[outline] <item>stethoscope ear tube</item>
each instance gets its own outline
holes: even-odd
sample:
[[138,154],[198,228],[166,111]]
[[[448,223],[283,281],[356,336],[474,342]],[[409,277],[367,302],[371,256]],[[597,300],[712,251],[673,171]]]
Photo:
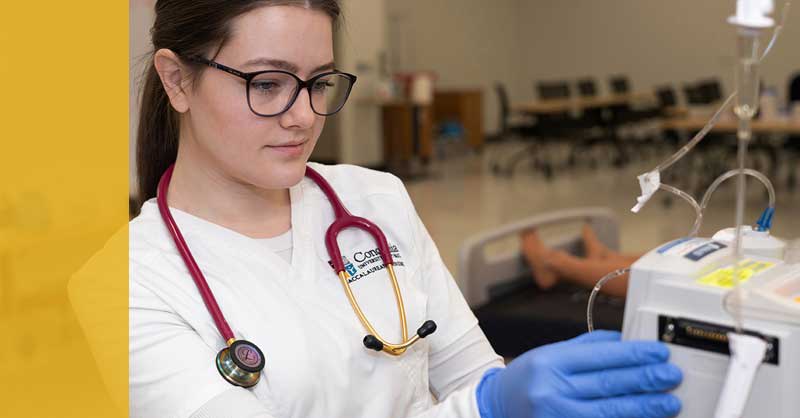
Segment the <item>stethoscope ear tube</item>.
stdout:
[[258,383],[260,376],[265,364],[263,352],[253,343],[245,340],[236,340],[233,333],[223,315],[204,277],[169,210],[167,199],[167,192],[174,168],[174,163],[165,172],[160,179],[157,190],[157,205],[165,225],[188,269],[208,310],[221,334],[229,346],[221,350],[216,357],[216,365],[219,372],[228,382],[237,386],[250,387]]
[[170,212],[167,201],[167,194],[174,168],[174,164],[169,166],[160,179],[157,189],[157,205],[162,218],[169,233],[173,239],[178,251],[191,275],[207,308],[223,338],[227,341],[234,339],[233,333],[215,299],[199,267],[193,257],[190,250]]
[[[351,306],[363,325],[369,333],[362,341],[364,346],[370,350],[383,351],[392,355],[402,355],[407,348],[419,340],[433,333],[436,329],[436,323],[430,320],[425,321],[412,338],[408,338],[406,315],[403,300],[393,266],[394,262],[385,236],[378,226],[372,222],[362,217],[352,215],[344,206],[329,183],[311,167],[306,167],[306,175],[319,187],[330,203],[333,209],[335,219],[326,231],[325,242],[334,270],[339,277]],[[348,228],[358,228],[370,234],[376,241],[380,255],[391,281],[397,304],[398,312],[400,319],[402,344],[391,344],[381,338],[365,316],[354,296],[350,286],[337,240],[338,234]]]

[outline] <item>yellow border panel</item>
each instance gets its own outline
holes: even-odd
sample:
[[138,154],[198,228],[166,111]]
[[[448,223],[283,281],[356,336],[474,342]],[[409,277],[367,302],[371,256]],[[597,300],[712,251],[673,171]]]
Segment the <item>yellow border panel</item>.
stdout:
[[128,2],[119,1],[87,1],[4,1],[0,7],[0,168],[0,403],[2,417],[127,417],[127,311],[128,84]]

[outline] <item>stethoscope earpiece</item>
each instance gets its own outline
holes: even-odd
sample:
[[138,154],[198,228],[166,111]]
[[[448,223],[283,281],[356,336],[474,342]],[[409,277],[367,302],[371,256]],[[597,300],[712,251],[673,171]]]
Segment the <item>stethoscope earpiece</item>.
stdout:
[[436,331],[437,327],[436,323],[432,320],[426,320],[420,327],[417,331],[417,336],[418,334],[420,338],[424,338]]
[[[385,347],[383,342],[378,338],[371,334],[364,336],[363,343],[366,348],[376,351],[382,351]],[[437,327],[436,323],[431,320],[427,320],[418,328],[417,332],[418,338],[424,338],[436,331]],[[392,347],[390,344],[390,352],[393,351],[400,353],[405,352],[405,347]]]
[[256,345],[246,340],[236,340],[230,346],[223,349],[219,352],[216,358],[217,369],[224,378],[229,382],[235,385],[247,388],[256,385],[260,378],[260,373],[263,369],[265,365],[264,355]]
[[364,346],[369,349],[376,351],[382,351],[384,346],[383,343],[374,336],[370,334],[364,337],[363,342]]

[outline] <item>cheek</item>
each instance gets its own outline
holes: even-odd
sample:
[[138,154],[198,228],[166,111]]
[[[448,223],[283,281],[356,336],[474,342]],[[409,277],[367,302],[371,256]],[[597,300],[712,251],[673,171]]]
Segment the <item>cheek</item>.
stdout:
[[274,129],[276,124],[268,119],[258,117],[251,112],[247,104],[245,93],[231,88],[221,89],[209,89],[203,92],[197,105],[195,125],[197,127],[196,134],[205,147],[209,148],[214,154],[227,160],[246,158],[248,154],[252,155],[253,147],[263,146],[265,142],[264,134]]
[[202,96],[202,107],[197,115],[202,115],[201,122],[209,130],[205,132],[213,133],[213,136],[219,138],[227,136],[233,129],[240,128],[250,117],[250,113],[244,92],[228,88],[226,89],[207,89]]
[[324,128],[326,117],[322,116],[317,116],[314,125],[312,129],[312,139],[311,137],[312,144],[311,151],[315,147],[318,140]]

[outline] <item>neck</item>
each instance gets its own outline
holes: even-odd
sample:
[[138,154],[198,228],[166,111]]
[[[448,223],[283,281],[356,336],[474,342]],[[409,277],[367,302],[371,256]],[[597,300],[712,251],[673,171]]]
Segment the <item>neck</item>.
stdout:
[[288,189],[269,190],[241,182],[218,169],[214,164],[204,163],[204,159],[194,152],[188,141],[182,141],[168,191],[167,205],[252,238],[267,238],[277,236],[289,230],[291,226],[291,208]]

